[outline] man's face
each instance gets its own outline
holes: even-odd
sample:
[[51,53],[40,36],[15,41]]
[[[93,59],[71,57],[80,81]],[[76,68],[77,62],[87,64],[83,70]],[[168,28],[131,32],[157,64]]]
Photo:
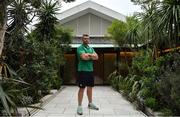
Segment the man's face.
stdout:
[[82,38],[83,44],[89,44],[90,40],[89,41],[89,36],[83,36],[83,40]]

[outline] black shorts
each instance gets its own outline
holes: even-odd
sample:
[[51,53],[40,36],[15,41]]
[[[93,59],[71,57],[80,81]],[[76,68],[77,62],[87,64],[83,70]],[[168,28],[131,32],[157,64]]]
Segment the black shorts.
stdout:
[[93,72],[92,72],[80,71],[82,72],[78,72],[77,83],[77,85],[81,88],[85,88],[87,86],[93,87],[94,85],[94,77]]

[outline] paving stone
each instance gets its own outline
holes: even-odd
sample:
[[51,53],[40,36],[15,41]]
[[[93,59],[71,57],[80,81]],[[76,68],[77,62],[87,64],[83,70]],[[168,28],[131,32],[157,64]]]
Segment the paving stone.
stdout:
[[80,116],[76,114],[77,106],[77,101],[78,87],[76,86],[65,86],[65,88],[55,97],[43,107],[44,109],[45,110],[40,110],[35,114],[31,117],[143,117],[147,116],[140,111],[139,111],[134,108],[131,103],[122,97],[122,95],[114,90],[109,86],[95,86],[93,89],[93,102],[100,108],[97,112],[97,110],[92,110],[88,109],[87,104],[88,106],[88,101],[86,93],[86,91],[85,89],[84,96],[82,105],[83,109],[83,115]]

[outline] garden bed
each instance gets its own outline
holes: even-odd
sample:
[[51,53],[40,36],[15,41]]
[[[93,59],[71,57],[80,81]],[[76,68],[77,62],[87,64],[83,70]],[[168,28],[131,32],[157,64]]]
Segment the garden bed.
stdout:
[[145,115],[150,116],[156,116],[154,117],[160,116],[163,114],[160,112],[153,111],[152,109],[146,106],[145,107],[144,100],[141,98],[136,100],[136,101],[133,102],[129,99],[131,98],[127,96],[129,95],[126,95],[124,91],[122,90],[117,91],[126,99],[130,102],[132,103],[130,104],[134,105],[132,106],[138,110],[142,111]]
[[[64,87],[62,87],[58,90],[52,90],[49,92],[51,93],[43,97],[40,101],[40,103],[34,104],[30,106],[33,106],[38,107],[44,109],[42,107],[46,105],[54,98],[62,91],[63,88],[64,90]],[[38,108],[26,108],[28,109],[24,108],[18,108],[18,112],[20,113],[20,116],[31,116],[37,113],[39,110]]]

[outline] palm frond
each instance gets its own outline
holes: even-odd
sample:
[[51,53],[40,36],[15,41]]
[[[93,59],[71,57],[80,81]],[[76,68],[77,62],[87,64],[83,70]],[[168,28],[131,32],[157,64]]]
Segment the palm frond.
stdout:
[[0,95],[1,93],[0,97],[1,101],[6,112],[9,116],[11,116],[10,109],[7,101],[6,98],[5,94],[1,85],[0,83]]

